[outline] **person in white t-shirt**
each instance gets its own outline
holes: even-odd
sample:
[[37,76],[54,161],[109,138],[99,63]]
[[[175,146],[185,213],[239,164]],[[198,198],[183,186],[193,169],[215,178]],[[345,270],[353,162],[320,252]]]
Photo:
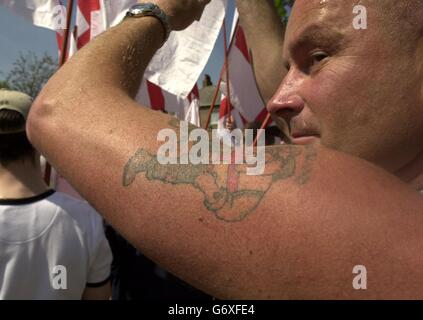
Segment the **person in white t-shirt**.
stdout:
[[110,247],[105,237],[102,219],[88,203],[74,199],[64,194],[50,190],[43,180],[40,168],[39,155],[29,142],[25,130],[26,120],[32,101],[28,95],[14,91],[0,90],[0,299],[109,299],[111,292],[109,277],[112,259]]

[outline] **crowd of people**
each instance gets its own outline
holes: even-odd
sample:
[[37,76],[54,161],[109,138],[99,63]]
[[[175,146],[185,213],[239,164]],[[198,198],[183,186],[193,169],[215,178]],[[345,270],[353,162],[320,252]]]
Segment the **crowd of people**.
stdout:
[[[169,116],[139,107],[133,100],[144,70],[171,30],[182,30],[198,18],[209,1],[155,0],[156,10],[143,15],[131,14],[118,26],[102,34],[57,72],[34,102],[26,94],[0,89],[0,299],[170,299],[206,301],[213,299],[316,299],[423,298],[423,233],[419,227],[423,221],[423,5],[418,1],[375,0],[345,1],[296,0],[288,25],[283,25],[271,1],[237,0],[240,19],[250,45],[257,82],[264,101],[277,126],[268,130],[265,173],[260,176],[247,176],[245,165],[160,165],[153,160],[157,152],[157,134],[161,128],[178,129]],[[71,182],[88,202],[77,200],[50,188],[43,180],[40,163],[40,153]],[[364,31],[354,29],[352,7],[359,3],[366,7],[370,27]],[[359,290],[351,285],[356,265],[365,266],[371,286]],[[228,131],[234,128],[230,117],[226,124]],[[258,129],[261,124],[251,123],[248,128]],[[63,86],[71,78],[72,85]]]

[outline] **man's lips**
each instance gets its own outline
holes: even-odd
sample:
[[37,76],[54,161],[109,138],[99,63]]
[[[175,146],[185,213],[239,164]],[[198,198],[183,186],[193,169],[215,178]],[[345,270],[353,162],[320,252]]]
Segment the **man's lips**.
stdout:
[[275,122],[279,128],[283,133],[285,137],[283,142],[290,144],[300,144],[300,145],[312,143],[312,142],[317,139],[321,137],[316,131],[305,128],[299,129],[295,128],[295,124],[292,128],[282,117],[274,117]]
[[318,137],[320,136],[316,133],[311,131],[293,131],[290,136],[294,139],[298,139],[308,137]]
[[292,144],[297,145],[306,145],[312,143],[317,139],[320,137],[316,135],[304,135],[302,136],[298,136],[294,138],[294,136],[291,140]]

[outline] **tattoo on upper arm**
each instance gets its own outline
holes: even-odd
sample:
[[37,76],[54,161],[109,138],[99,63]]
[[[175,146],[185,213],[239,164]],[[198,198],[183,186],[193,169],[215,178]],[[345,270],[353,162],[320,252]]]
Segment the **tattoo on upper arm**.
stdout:
[[250,176],[246,174],[246,166],[237,164],[221,165],[191,165],[171,164],[163,165],[158,162],[157,156],[142,148],[138,150],[134,156],[130,158],[125,166],[123,174],[123,185],[127,187],[131,185],[139,174],[143,174],[149,181],[159,181],[166,184],[179,185],[190,185],[203,194],[203,204],[206,209],[215,215],[217,219],[227,222],[238,222],[242,221],[257,208],[272,185],[280,181],[292,178],[301,185],[306,184],[310,177],[314,161],[316,157],[316,150],[314,146],[301,147],[289,145],[266,147],[266,165],[265,172],[259,176]]

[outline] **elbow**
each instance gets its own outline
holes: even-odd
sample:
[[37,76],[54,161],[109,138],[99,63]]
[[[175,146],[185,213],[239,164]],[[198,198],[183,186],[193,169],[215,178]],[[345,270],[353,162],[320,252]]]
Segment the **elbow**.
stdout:
[[55,100],[47,96],[47,97],[41,93],[32,104],[30,112],[27,121],[26,126],[26,130],[29,141],[33,144],[35,148],[39,149],[41,147],[40,144],[43,140],[46,141],[45,137],[51,137],[52,131],[54,127],[55,119],[54,121],[55,114],[54,109],[57,104]]

